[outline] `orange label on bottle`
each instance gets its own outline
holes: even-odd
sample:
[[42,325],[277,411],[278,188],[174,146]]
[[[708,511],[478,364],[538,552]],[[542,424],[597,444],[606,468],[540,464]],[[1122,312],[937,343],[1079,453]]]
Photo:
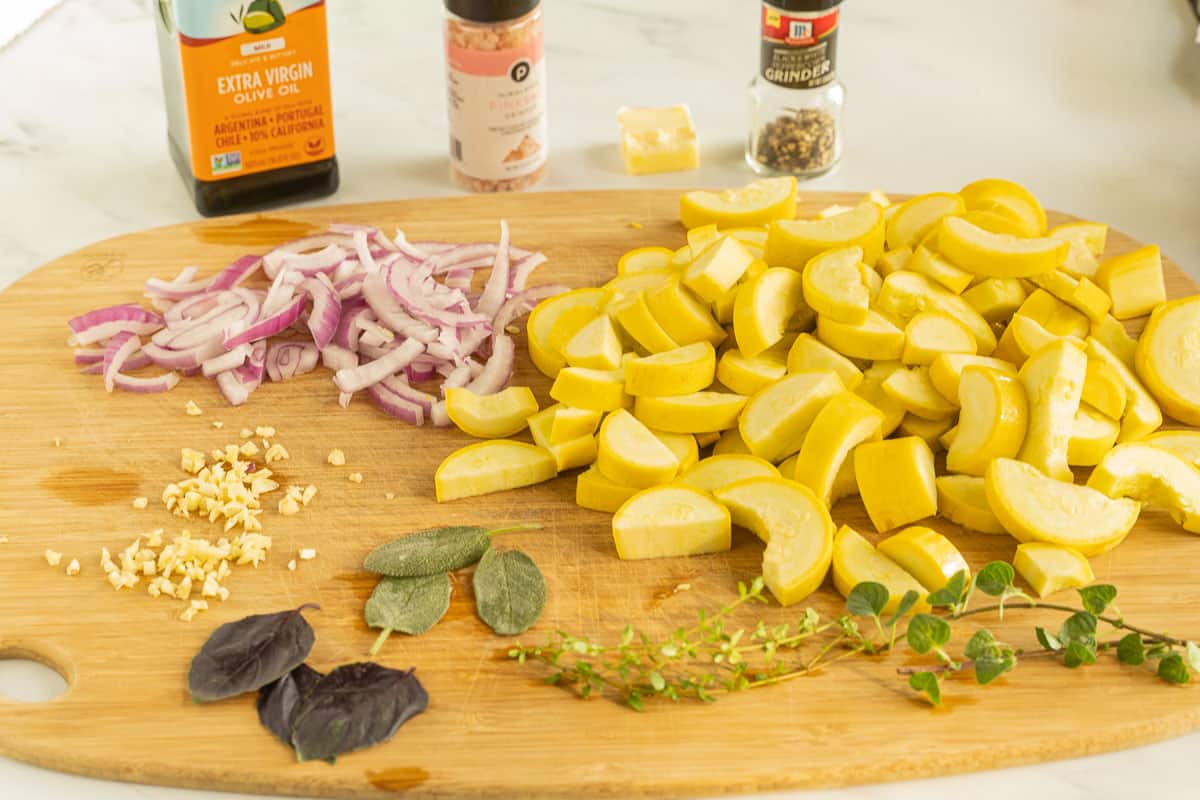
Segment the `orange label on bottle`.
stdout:
[[[197,179],[210,182],[332,158],[335,154],[329,72],[325,0],[307,3],[263,4],[268,9],[249,12],[236,22],[238,33],[210,38],[189,37],[180,19],[179,41],[182,77],[186,98],[192,172]],[[285,14],[284,5],[301,5]],[[252,10],[261,4],[250,3]]]

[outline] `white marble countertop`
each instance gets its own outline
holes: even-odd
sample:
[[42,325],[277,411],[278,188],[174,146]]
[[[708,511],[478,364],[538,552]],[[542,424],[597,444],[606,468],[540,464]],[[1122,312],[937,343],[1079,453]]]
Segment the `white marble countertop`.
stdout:
[[[952,190],[977,177],[1004,176],[1028,185],[1051,207],[1098,219],[1152,243],[1200,277],[1200,47],[1193,43],[1195,24],[1185,0],[1133,4],[1125,0],[905,0],[852,0],[844,6],[840,67],[848,92],[846,159],[837,172],[809,185],[812,189]],[[0,288],[55,256],[101,238],[197,217],[169,159],[149,0],[70,0],[0,51]],[[732,186],[751,178],[741,156],[746,120],[746,85],[756,66],[756,3],[746,0],[556,0],[547,6],[553,156],[544,189]],[[455,193],[447,178],[439,2],[330,2],[337,139],[343,186],[330,203]],[[919,782],[781,796],[812,798],[907,798],[959,794],[974,798],[1190,796],[1200,775],[1200,734],[1136,750],[1040,766]],[[702,139],[704,164],[698,172],[632,179],[623,173],[615,143],[615,109],[624,104],[669,104],[689,102]],[[0,782],[5,797],[200,800],[221,795],[111,784],[51,773],[0,759]]]

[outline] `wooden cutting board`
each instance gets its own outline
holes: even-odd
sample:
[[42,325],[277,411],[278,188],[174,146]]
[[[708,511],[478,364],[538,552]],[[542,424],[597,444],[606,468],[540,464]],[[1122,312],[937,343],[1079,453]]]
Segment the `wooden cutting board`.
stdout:
[[[624,563],[615,558],[607,515],[575,508],[573,474],[533,488],[438,506],[433,500],[433,470],[444,456],[470,440],[454,430],[415,429],[387,419],[362,399],[342,411],[325,371],[263,389],[239,410],[226,407],[211,382],[191,378],[166,396],[105,395],[98,378],[78,375],[65,342],[67,318],[94,307],[136,300],[144,280],[197,263],[206,275],[246,252],[258,252],[337,220],[402,228],[414,239],[493,240],[500,217],[511,221],[514,241],[551,257],[535,281],[588,286],[611,278],[619,254],[638,245],[682,245],[675,192],[596,192],[420,200],[287,211],[172,226],[104,241],[57,260],[0,293],[0,532],[11,540],[0,546],[0,657],[29,656],[59,669],[71,686],[62,698],[39,706],[0,702],[0,753],[53,769],[127,781],[278,794],[383,797],[399,792],[436,797],[695,795],[886,781],[1071,757],[1137,745],[1194,730],[1200,720],[1200,692],[1165,686],[1148,673],[1106,663],[1077,671],[1033,661],[984,690],[958,679],[945,686],[946,708],[931,711],[894,672],[913,659],[851,660],[810,679],[723,698],[715,704],[652,705],[642,715],[605,700],[582,701],[539,682],[545,673],[506,660],[506,646],[475,618],[469,580],[458,579],[448,617],[422,638],[393,637],[380,656],[389,667],[415,666],[432,699],[429,711],[407,724],[390,744],[340,759],[337,765],[300,764],[258,724],[251,698],[197,707],[184,691],[188,661],[216,625],[244,616],[317,601],[324,610],[309,615],[318,635],[311,663],[321,670],[364,658],[375,637],[360,616],[375,579],[358,569],[365,552],[394,536],[433,524],[542,522],[546,529],[505,538],[534,556],[549,580],[549,605],[538,627],[519,638],[532,644],[556,628],[610,642],[629,620],[658,631],[690,621],[698,609],[728,603],[736,581],[758,575],[762,547],[740,531],[731,552],[717,556]],[[190,624],[176,621],[179,602],[109,589],[97,564],[100,547],[120,548],[151,528],[181,529],[157,500],[165,483],[180,479],[179,448],[209,449],[234,441],[240,428],[272,424],[292,457],[280,470],[289,482],[318,485],[318,500],[300,517],[265,517],[275,550],[260,569],[239,568],[228,582],[234,595]],[[1097,578],[1120,586],[1119,606],[1128,618],[1184,636],[1200,636],[1200,542],[1157,513],[1146,513],[1127,543],[1093,562]],[[975,568],[1015,552],[1010,538],[969,533],[938,520]],[[999,628],[1012,643],[1033,647],[1033,624],[1058,624],[1058,617],[1023,612]],[[836,506],[833,516],[876,539],[857,499]],[[48,567],[41,554],[48,546],[85,564],[78,578]],[[522,348],[515,383],[531,385],[544,401],[549,383],[530,366]],[[856,199],[852,194],[811,194],[801,213]],[[811,601],[822,613],[837,614],[843,604],[828,584]],[[291,572],[285,566],[300,547],[316,547],[319,556]],[[1167,275],[1173,296],[1196,288],[1173,266]],[[1134,248],[1131,238],[1113,233],[1109,254]],[[347,452],[346,468],[324,463],[334,446]],[[778,622],[790,615],[770,607],[755,613]],[[192,524],[195,535],[220,535],[214,525]],[[184,415],[188,399],[205,409],[202,417]],[[130,507],[137,495],[152,498],[149,510]],[[352,470],[365,475],[361,486],[346,480]]]

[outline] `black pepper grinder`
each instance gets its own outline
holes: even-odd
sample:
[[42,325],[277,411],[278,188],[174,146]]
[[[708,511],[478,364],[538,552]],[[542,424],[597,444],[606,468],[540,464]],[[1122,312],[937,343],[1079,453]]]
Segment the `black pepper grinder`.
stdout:
[[762,3],[762,25],[760,70],[750,85],[751,123],[745,158],[756,172],[766,175],[791,175],[806,179],[827,173],[839,162],[842,151],[842,114],[846,92],[837,77],[836,63],[840,0],[774,0]]

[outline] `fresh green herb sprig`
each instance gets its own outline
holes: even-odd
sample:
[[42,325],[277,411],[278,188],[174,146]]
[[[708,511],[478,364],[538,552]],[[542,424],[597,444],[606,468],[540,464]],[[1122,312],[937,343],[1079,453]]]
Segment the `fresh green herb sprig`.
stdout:
[[[921,599],[916,591],[907,592],[885,618],[891,597],[885,586],[870,581],[855,586],[846,600],[847,613],[828,620],[809,607],[793,622],[772,626],[761,620],[751,627],[736,627],[731,620],[741,607],[768,602],[762,578],[738,586],[738,599],[714,611],[700,611],[695,625],[678,628],[665,637],[653,638],[628,624],[615,644],[603,644],[558,631],[541,647],[512,647],[507,655],[521,664],[536,663],[551,669],[544,682],[570,690],[582,698],[607,695],[641,711],[647,699],[714,701],[720,694],[768,686],[805,676],[852,656],[888,654],[902,641],[910,651],[936,659],[929,666],[897,668],[911,687],[937,705],[941,703],[941,681],[948,675],[970,672],[981,686],[1015,669],[1019,659],[1054,658],[1071,669],[1096,662],[1102,654],[1114,653],[1120,663],[1133,666],[1157,661],[1156,674],[1167,683],[1186,683],[1200,667],[1200,648],[1195,643],[1130,625],[1113,605],[1118,590],[1109,584],[1079,588],[1080,607],[1038,602],[1014,585],[1015,572],[1010,564],[998,561],[987,565],[972,579],[959,572],[941,589],[925,597],[932,610],[904,620]],[[994,614],[1002,620],[1006,610],[1037,608],[1069,614],[1055,634],[1037,627],[1034,632],[1041,649],[1025,650],[1001,641],[987,628],[976,629],[957,656],[949,651],[954,622],[973,615]],[[1096,632],[1100,623],[1128,633],[1119,640],[1098,642]],[[992,604],[969,608],[976,591],[997,600]],[[858,623],[862,617],[871,620],[865,630]]]

